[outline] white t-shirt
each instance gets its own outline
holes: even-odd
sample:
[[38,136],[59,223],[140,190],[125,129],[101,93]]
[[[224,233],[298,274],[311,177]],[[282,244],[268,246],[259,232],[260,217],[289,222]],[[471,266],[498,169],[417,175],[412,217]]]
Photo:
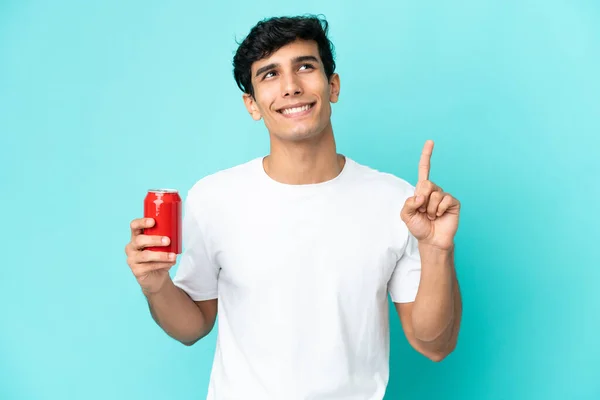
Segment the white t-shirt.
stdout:
[[291,185],[276,182],[265,173],[261,157],[200,179],[190,190],[184,204],[183,238],[184,250],[173,281],[196,301],[218,298],[218,336],[207,400],[249,399],[275,400],[371,400],[384,398],[389,374],[389,318],[388,291],[394,302],[413,302],[419,286],[421,267],[417,243],[399,216],[406,199],[414,194],[414,187],[402,179],[364,166],[348,158],[341,173],[334,179],[319,184]]

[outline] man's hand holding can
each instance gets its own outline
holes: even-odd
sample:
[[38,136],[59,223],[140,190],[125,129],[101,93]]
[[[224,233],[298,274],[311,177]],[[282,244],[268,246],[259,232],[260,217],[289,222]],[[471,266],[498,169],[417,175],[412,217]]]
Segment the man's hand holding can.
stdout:
[[130,223],[131,233],[131,239],[125,248],[128,264],[145,294],[153,294],[158,292],[170,278],[168,270],[175,265],[177,254],[181,254],[181,200],[176,190],[158,189],[149,191],[144,202],[144,218],[135,219]]

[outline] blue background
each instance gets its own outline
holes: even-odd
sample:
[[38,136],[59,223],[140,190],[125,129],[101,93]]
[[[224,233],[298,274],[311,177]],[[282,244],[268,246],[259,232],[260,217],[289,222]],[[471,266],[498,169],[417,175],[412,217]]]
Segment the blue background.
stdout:
[[276,5],[268,0],[207,2],[109,1],[104,2],[0,0],[0,160],[3,271],[0,275],[0,399],[201,399],[205,397],[217,331],[189,349],[167,337],[153,321],[137,283],[126,265],[124,247],[129,239],[129,220],[141,216],[146,188],[175,187],[184,193],[201,177],[268,152],[268,136],[262,122],[254,123],[246,112],[232,76],[231,60],[237,44],[258,20],[268,16],[321,13],[329,19],[342,85],[340,102],[334,106],[333,124],[340,152],[380,170],[393,173],[415,183],[419,156],[425,139],[435,139],[431,179],[459,198],[464,205],[457,240],[457,268],[464,298],[464,324],[456,351],[440,364],[430,362],[408,347],[394,312],[389,399],[600,399],[600,310],[598,244],[599,237],[600,5],[597,1],[372,1],[357,3],[318,0]]

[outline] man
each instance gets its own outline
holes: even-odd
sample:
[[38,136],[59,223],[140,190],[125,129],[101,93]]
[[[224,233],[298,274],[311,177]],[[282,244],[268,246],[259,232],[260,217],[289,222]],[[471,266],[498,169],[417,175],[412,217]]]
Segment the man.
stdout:
[[311,17],[269,19],[255,25],[234,56],[234,75],[251,118],[263,120],[270,135],[270,154],[205,177],[190,188],[185,201],[183,228],[184,252],[173,281],[168,273],[176,260],[174,254],[147,251],[145,247],[169,243],[167,238],[142,235],[143,228],[152,226],[153,220],[137,219],[131,222],[132,238],[126,249],[129,265],[146,295],[153,318],[170,336],[189,346],[210,333],[219,312],[218,339],[207,399],[383,399],[389,376],[389,326],[387,293],[391,295],[408,341],[416,350],[432,360],[440,361],[455,348],[461,317],[461,299],[453,261],[454,237],[458,227],[460,203],[429,180],[430,160],[434,143],[427,140],[420,161],[416,188],[397,177],[371,169],[337,153],[331,121],[331,103],[338,102],[340,83],[327,34],[327,21]]

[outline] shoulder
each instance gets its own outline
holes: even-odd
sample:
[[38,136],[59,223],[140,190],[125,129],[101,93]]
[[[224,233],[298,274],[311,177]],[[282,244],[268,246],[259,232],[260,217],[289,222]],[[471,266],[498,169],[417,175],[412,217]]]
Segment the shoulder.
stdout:
[[353,160],[348,160],[352,164],[355,171],[355,175],[361,187],[367,189],[373,193],[394,199],[406,199],[414,194],[415,187],[406,180],[389,172],[384,172],[367,165],[361,164]]
[[365,206],[359,209],[368,215],[381,232],[389,233],[392,248],[396,249],[408,240],[408,229],[400,217],[400,213],[408,198],[414,195],[415,187],[405,179],[389,172],[383,172],[367,165],[352,162],[355,180],[353,193],[355,193],[358,201]]
[[256,158],[246,162],[212,173],[203,177],[194,183],[187,193],[187,198],[189,202],[196,204],[200,203],[204,206],[214,203],[218,203],[228,198],[239,196],[245,189],[251,185],[256,176],[255,169],[260,159]]

